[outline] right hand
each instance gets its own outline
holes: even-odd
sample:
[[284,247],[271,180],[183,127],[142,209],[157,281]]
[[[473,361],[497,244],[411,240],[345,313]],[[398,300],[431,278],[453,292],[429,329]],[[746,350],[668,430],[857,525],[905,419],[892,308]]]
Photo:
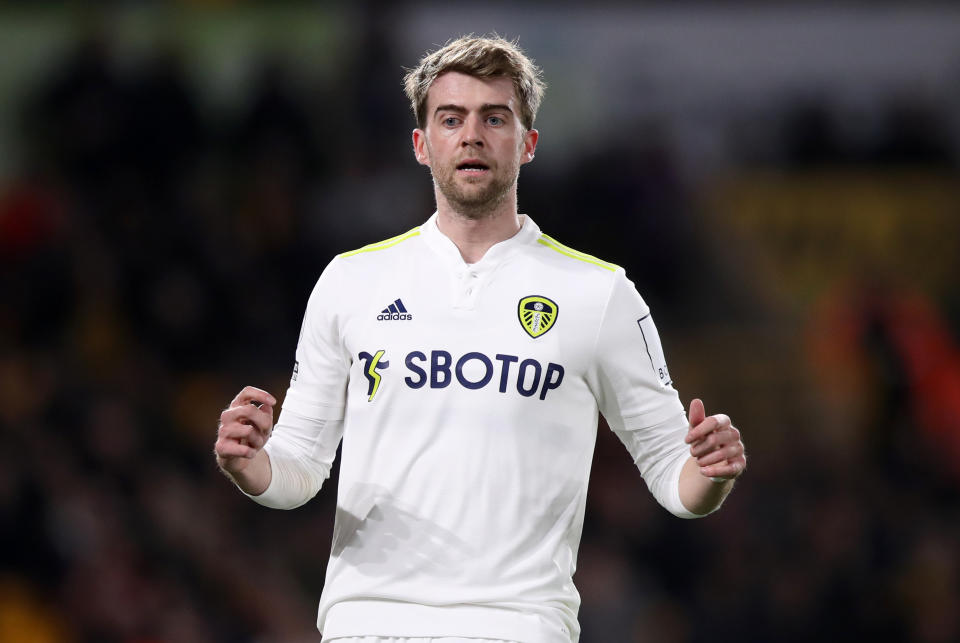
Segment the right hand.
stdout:
[[248,385],[235,397],[228,408],[221,413],[214,451],[218,466],[227,473],[232,475],[242,472],[262,449],[271,435],[273,424],[273,411],[277,400],[266,391]]

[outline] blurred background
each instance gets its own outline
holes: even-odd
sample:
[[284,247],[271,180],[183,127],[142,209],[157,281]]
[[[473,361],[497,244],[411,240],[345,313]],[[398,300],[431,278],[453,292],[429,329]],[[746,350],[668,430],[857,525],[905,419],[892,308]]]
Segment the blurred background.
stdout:
[[401,89],[402,68],[455,35],[493,32],[515,38],[542,67],[549,87],[537,125],[541,132],[537,159],[520,173],[520,205],[546,232],[577,248],[623,266],[653,309],[681,399],[704,398],[708,412],[730,413],[745,436],[751,466],[721,512],[700,521],[679,521],[655,504],[621,444],[603,427],[599,434],[578,573],[584,643],[855,640],[943,642],[960,640],[960,11],[955,2],[577,3],[318,2],[290,4],[219,1],[0,4],[0,641],[46,643],[319,642],[314,623],[333,528],[335,479],[307,506],[291,513],[265,509],[247,500],[216,471],[211,453],[219,412],[244,384],[284,392],[308,292],[332,255],[409,230],[434,211],[429,176],[409,151],[413,120]]

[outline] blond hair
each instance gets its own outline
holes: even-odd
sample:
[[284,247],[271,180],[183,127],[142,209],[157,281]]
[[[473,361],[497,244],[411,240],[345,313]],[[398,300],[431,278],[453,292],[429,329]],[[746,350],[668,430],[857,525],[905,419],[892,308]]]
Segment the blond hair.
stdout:
[[545,89],[545,84],[541,78],[541,71],[514,41],[509,41],[495,34],[491,36],[476,37],[472,35],[464,36],[449,42],[441,48],[424,56],[416,67],[408,70],[404,78],[404,87],[419,128],[423,129],[427,123],[426,105],[429,88],[437,77],[446,72],[455,71],[481,78],[506,77],[511,79],[520,105],[520,121],[527,130],[531,129]]

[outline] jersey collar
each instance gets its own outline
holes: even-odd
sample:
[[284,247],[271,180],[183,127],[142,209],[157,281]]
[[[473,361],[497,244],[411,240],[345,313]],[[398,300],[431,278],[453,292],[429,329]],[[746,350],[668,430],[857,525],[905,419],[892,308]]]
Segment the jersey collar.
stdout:
[[[483,271],[494,267],[526,246],[536,244],[537,240],[541,235],[540,227],[527,215],[521,215],[522,221],[521,229],[513,236],[492,246],[479,261],[470,267],[476,271]],[[420,227],[421,237],[425,243],[447,263],[458,270],[467,266],[454,242],[439,230],[437,223],[438,213],[434,212],[432,216]]]

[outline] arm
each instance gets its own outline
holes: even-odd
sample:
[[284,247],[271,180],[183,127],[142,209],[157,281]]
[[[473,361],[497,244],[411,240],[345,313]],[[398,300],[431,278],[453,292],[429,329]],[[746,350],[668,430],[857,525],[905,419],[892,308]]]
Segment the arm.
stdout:
[[334,260],[324,271],[310,296],[296,351],[296,364],[275,431],[273,425],[273,411],[278,401],[269,393],[254,387],[245,387],[221,415],[215,452],[218,466],[241,490],[257,502],[269,507],[289,509],[302,505],[316,494],[328,476],[342,435],[346,384],[349,377],[350,361],[341,344],[338,319],[326,302],[338,300],[339,284]]
[[736,478],[742,474],[746,466],[745,448],[739,432],[732,424],[729,417],[722,414],[706,417],[702,401],[696,399],[691,402],[689,414],[689,430],[684,440],[690,447],[690,457],[684,462],[678,483],[681,503],[693,514],[702,515],[710,513],[718,508],[732,489]]
[[[307,418],[287,409],[282,412],[276,430],[272,432],[272,407],[276,402],[269,393],[253,387],[246,387],[221,415],[221,422],[214,451],[219,468],[244,493],[260,504],[273,508],[290,509],[300,506],[315,496],[329,475],[342,434],[343,422],[339,420],[320,420]],[[254,402],[262,404],[259,409]]]
[[702,517],[718,509],[733,487],[733,480],[743,472],[746,463],[743,445],[736,430],[724,414],[704,418],[703,402],[693,400],[689,422],[682,412],[663,422],[651,426],[628,428],[612,424],[611,428],[631,454],[650,491],[661,505],[676,516],[687,519]]
[[256,495],[263,493],[270,484],[272,476],[270,460],[263,448],[271,435],[273,424],[273,410],[277,400],[266,391],[248,386],[241,391],[221,414],[214,451],[218,468],[245,493]]
[[272,438],[264,449],[271,472],[269,484],[262,492],[254,493],[241,488],[248,496],[261,505],[279,509],[291,509],[301,506],[317,494],[330,473],[342,435],[344,423],[339,419],[316,419],[305,417],[286,407],[281,413]]
[[660,339],[648,308],[626,277],[619,273],[610,296],[598,339],[596,371],[590,375],[599,406],[611,427],[630,452],[648,487],[659,503],[676,516],[684,518],[697,518],[716,510],[733,487],[732,481],[746,466],[739,434],[725,414],[706,418],[702,402],[696,400],[691,404],[689,417],[685,416],[682,405],[672,383]]
[[699,516],[704,516],[718,509],[733,487],[733,479],[720,482],[715,482],[701,475],[695,459],[691,457],[685,461],[681,471],[679,482],[679,490],[681,501],[690,512]]

